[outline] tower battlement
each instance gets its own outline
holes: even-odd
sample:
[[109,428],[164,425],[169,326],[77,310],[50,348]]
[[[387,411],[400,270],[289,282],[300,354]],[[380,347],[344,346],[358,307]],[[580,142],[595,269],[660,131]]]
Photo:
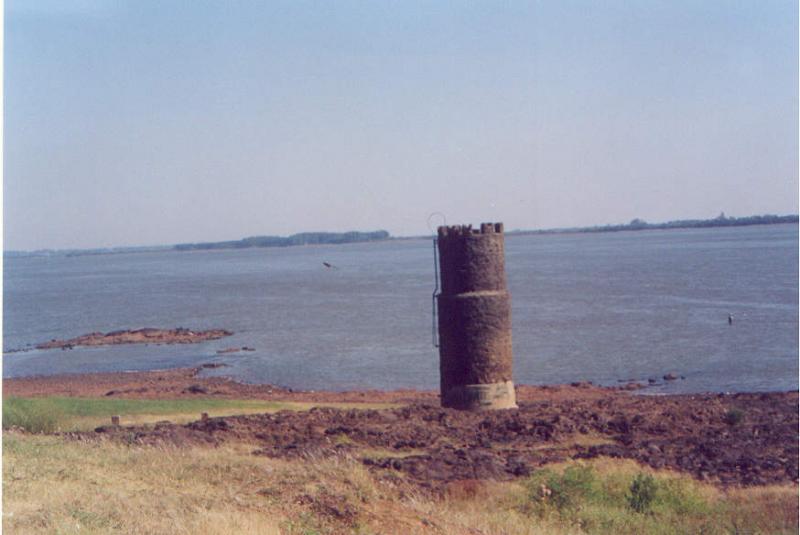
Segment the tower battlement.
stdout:
[[444,239],[452,237],[462,237],[489,234],[501,234],[504,232],[503,223],[481,223],[480,228],[478,229],[473,229],[471,224],[469,225],[441,226],[437,229],[439,239]]
[[502,223],[484,223],[474,230],[471,225],[461,225],[438,228],[438,243],[442,289],[443,296],[469,292],[486,291],[506,291],[506,280],[504,258],[504,236]]

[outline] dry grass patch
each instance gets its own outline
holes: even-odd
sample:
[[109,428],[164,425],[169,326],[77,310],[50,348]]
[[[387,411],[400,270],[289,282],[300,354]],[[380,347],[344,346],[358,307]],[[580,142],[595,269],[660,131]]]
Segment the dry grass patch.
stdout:
[[130,448],[103,442],[68,442],[58,437],[37,437],[6,433],[4,437],[3,493],[3,529],[15,533],[102,533],[115,532],[151,534],[170,533],[278,533],[281,517],[251,498],[246,489],[275,469],[262,459],[248,458],[231,451],[215,450],[170,450],[158,448]]
[[422,455],[427,453],[427,451],[423,449],[407,449],[401,450],[378,448],[363,448],[358,450],[357,454],[360,459],[373,459],[396,458],[400,459],[417,455]]
[[614,439],[606,435],[594,433],[581,434],[576,432],[575,434],[561,438],[556,442],[545,442],[537,445],[532,449],[537,450],[565,450],[579,447],[583,448],[587,447],[603,445],[615,444]]
[[402,514],[385,517],[386,510],[394,508],[402,492],[395,483],[377,480],[360,462],[348,457],[322,459],[311,455],[299,460],[285,461],[252,455],[253,446],[235,443],[221,448],[136,447],[118,444],[106,440],[76,441],[62,437],[6,432],[3,437],[3,528],[11,533],[88,533],[179,534],[280,533],[295,534],[354,533],[378,533],[370,527],[391,521],[403,526]]
[[[3,437],[3,528],[9,533],[22,533],[243,534],[383,534],[524,535],[590,533],[624,534],[661,533],[797,533],[797,486],[754,488],[727,492],[674,473],[649,470],[631,461],[600,459],[585,463],[571,462],[549,467],[526,479],[509,482],[466,480],[439,486],[434,495],[410,484],[401,473],[390,470],[369,471],[360,461],[347,456],[322,458],[310,455],[290,461],[252,455],[253,446],[233,443],[220,448],[192,447],[185,448],[128,446],[106,441],[74,441],[62,437],[6,432]],[[653,494],[640,491],[639,502],[630,501],[633,481],[653,478]]]
[[733,490],[729,492],[727,501],[725,505],[725,513],[731,533],[739,534],[748,533],[777,533],[794,534],[798,533],[798,499],[797,486],[772,486]]

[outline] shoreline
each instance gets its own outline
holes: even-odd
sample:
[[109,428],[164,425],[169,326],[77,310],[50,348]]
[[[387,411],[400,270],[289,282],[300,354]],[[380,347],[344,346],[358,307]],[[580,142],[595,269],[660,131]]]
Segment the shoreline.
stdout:
[[[249,383],[228,375],[202,376],[203,370],[225,368],[225,363],[209,362],[193,366],[171,367],[142,370],[130,370],[23,375],[3,378],[3,397],[7,396],[8,389],[25,393],[19,395],[47,396],[52,395],[83,396],[104,396],[111,390],[115,390],[115,395],[125,393],[124,397],[139,399],[153,399],[166,395],[184,397],[182,390],[193,385],[200,385],[213,395],[223,398],[239,395],[256,399],[283,400],[291,398],[300,401],[336,401],[351,402],[388,399],[403,402],[425,402],[439,399],[438,390],[403,387],[393,389],[361,388],[338,390],[306,389],[268,383]],[[763,390],[709,390],[685,392],[663,392],[649,390],[684,378],[670,373],[674,378],[650,383],[645,379],[621,379],[614,383],[594,383],[591,379],[559,383],[535,384],[515,383],[518,400],[527,401],[547,398],[558,392],[573,392],[582,397],[589,395],[593,397],[622,393],[629,395],[652,397],[678,397],[711,395],[768,394],[798,394],[798,388]],[[116,385],[103,392],[104,385]]]
[[[434,390],[403,388],[388,390],[369,389],[337,391],[319,390],[302,390],[278,385],[245,383],[226,376],[203,377],[199,374],[206,368],[199,367],[167,368],[158,370],[78,373],[30,376],[3,378],[3,396],[36,397],[54,396],[75,397],[115,397],[127,399],[172,399],[197,398],[203,395],[223,399],[242,398],[275,401],[395,403],[438,403],[439,393]],[[586,381],[567,384],[545,385],[516,385],[518,401],[561,400],[576,396],[583,398],[599,398],[611,395],[628,395],[632,390],[623,386],[615,387],[599,386]]]

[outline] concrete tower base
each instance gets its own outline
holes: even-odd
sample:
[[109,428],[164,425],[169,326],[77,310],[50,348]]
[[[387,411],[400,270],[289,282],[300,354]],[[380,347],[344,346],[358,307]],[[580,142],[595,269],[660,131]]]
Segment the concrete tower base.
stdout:
[[506,381],[501,383],[480,384],[460,385],[451,387],[446,393],[442,392],[442,406],[464,410],[509,409],[517,408],[513,381]]

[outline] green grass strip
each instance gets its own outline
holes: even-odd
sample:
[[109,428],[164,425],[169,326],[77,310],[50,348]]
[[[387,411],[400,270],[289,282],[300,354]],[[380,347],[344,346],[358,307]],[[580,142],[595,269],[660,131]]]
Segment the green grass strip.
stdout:
[[326,406],[344,408],[379,408],[392,406],[387,404],[281,402],[256,400],[202,399],[123,399],[63,397],[11,397],[3,400],[3,429],[18,427],[33,433],[45,433],[89,429],[104,423],[110,423],[111,415],[119,415],[124,423],[149,423],[165,417],[179,421],[186,421],[199,418],[203,411],[215,416],[264,412],[275,412],[281,410],[307,410],[314,406]]

